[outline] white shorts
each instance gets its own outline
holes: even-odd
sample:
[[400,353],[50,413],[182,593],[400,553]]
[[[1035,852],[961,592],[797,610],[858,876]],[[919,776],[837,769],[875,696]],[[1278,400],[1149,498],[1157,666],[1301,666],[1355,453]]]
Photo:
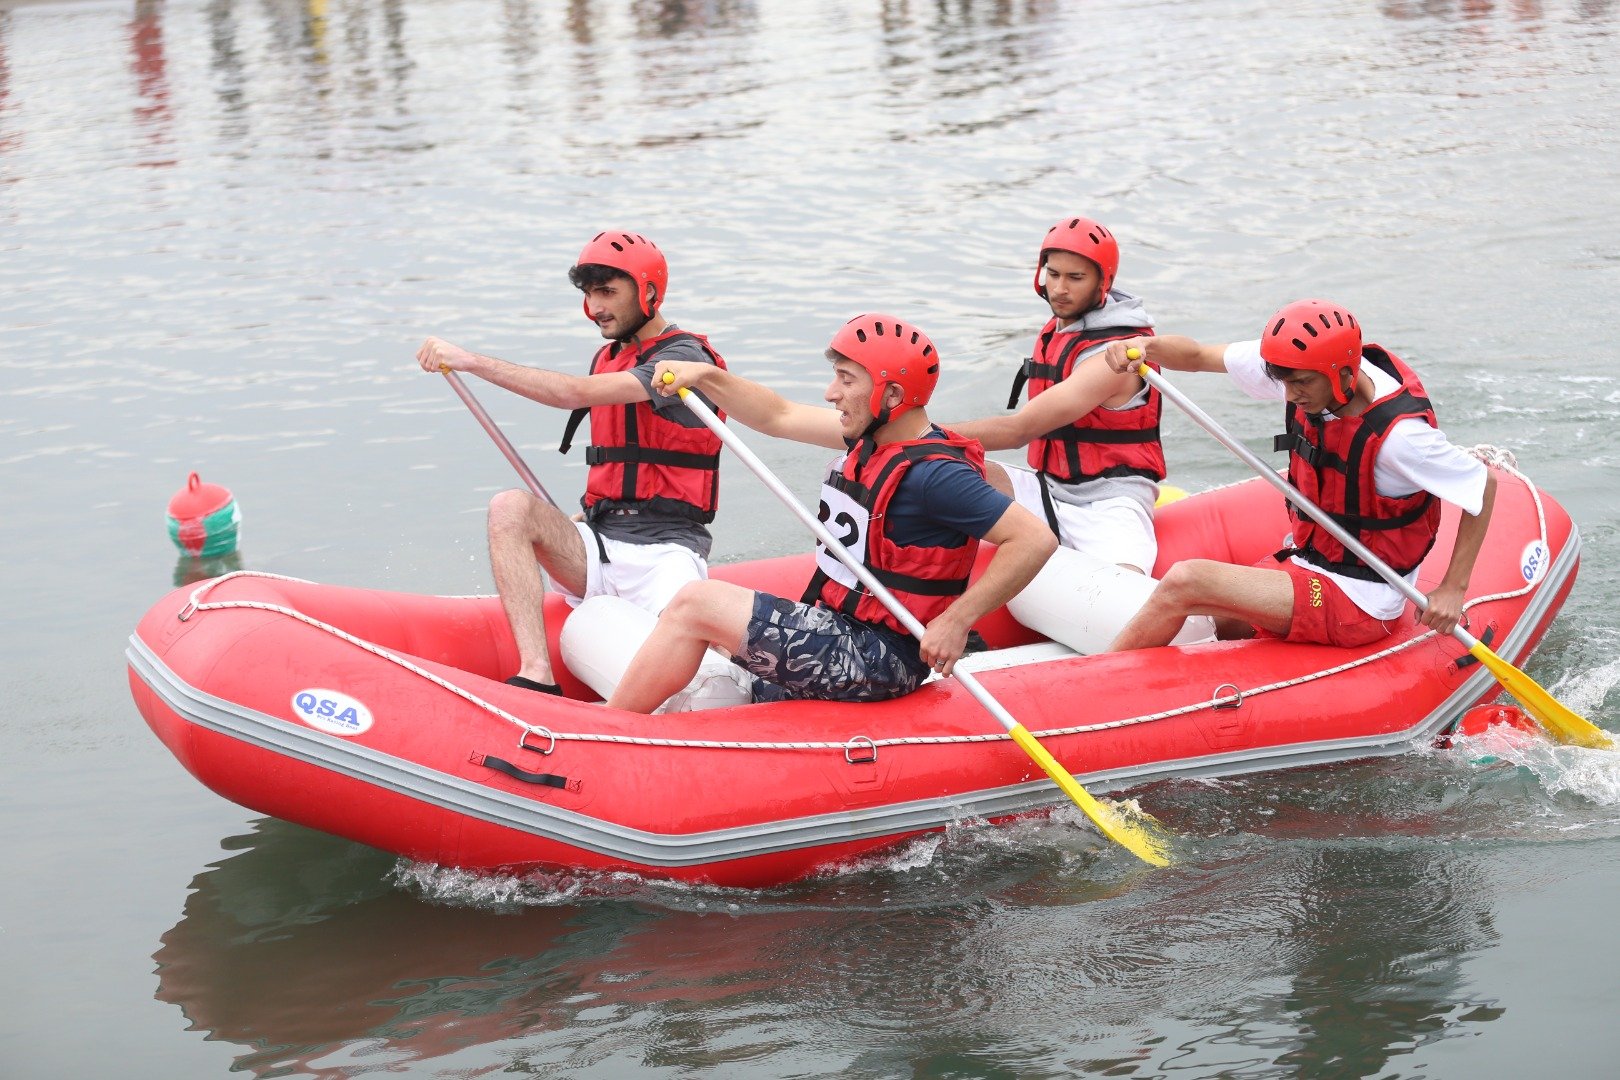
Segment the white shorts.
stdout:
[[683,585],[708,578],[706,562],[695,552],[680,544],[639,544],[600,538],[608,557],[607,565],[603,564],[597,534],[584,522],[574,522],[586,548],[586,596],[578,596],[554,580],[550,583],[575,608],[587,598],[602,595],[618,596],[655,615],[661,612]]
[[[1151,514],[1138,500],[1125,496],[1113,496],[1078,505],[1053,498],[1052,505],[1058,519],[1062,546],[1078,550],[1104,562],[1134,566],[1151,575],[1157,556],[1157,543]],[[1006,467],[1015,500],[1045,524],[1047,520],[1038,474],[1020,467]]]

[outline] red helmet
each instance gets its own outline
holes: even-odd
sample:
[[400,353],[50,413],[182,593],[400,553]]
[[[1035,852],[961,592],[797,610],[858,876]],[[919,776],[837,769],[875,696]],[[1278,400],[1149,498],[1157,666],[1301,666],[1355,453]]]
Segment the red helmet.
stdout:
[[[649,282],[655,285],[659,304],[665,299],[668,277],[667,261],[654,243],[643,236],[626,232],[601,232],[585,245],[576,261],[576,267],[591,264],[606,266],[626,274],[635,282],[641,313],[651,319],[653,312],[647,301],[645,284]],[[585,311],[589,315],[588,303]]]
[[1105,296],[1112,285],[1118,269],[1119,251],[1117,241],[1105,226],[1089,218],[1073,217],[1059,222],[1048,230],[1041,246],[1034,278],[1034,290],[1043,300],[1047,297],[1042,277],[1048,251],[1056,250],[1067,251],[1086,258],[1098,266],[1101,278],[1100,296]]
[[1328,301],[1311,299],[1292,302],[1278,310],[1267,323],[1261,338],[1260,350],[1263,361],[1281,367],[1316,371],[1327,376],[1331,383],[1335,401],[1342,405],[1350,400],[1339,371],[1349,369],[1352,387],[1361,362],[1362,336],[1357,319],[1347,310]]
[[875,418],[881,415],[881,404],[885,389],[891,383],[900,385],[904,395],[902,402],[889,411],[887,420],[893,420],[911,408],[927,405],[938,381],[939,357],[933,343],[922,331],[891,316],[879,314],[863,314],[849,320],[832,339],[829,349],[858,364],[873,376],[874,385],[869,407]]

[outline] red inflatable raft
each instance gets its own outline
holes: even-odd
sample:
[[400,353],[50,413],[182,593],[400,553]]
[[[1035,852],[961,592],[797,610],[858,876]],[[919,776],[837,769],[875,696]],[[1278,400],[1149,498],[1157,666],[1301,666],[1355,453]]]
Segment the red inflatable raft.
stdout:
[[[610,712],[566,670],[567,699],[550,698],[501,683],[517,656],[497,598],[423,596],[325,585],[241,572],[171,592],[142,618],[127,651],[133,696],[148,723],[185,767],[213,791],[249,808],[422,861],[480,870],[585,869],[756,887],[793,880],[964,818],[1000,819],[1057,806],[1066,798],[955,681],[940,679],[895,702],[855,705],[785,702],[651,716]],[[1263,641],[1221,642],[1086,658],[1038,637],[1000,610],[977,627],[994,649],[969,658],[984,685],[1093,793],[1123,791],[1165,778],[1227,775],[1398,753],[1444,734],[1470,706],[1498,695],[1500,687],[1454,640],[1417,627],[1377,646],[1351,650]],[[1580,537],[1563,509],[1516,474],[1503,472],[1493,521],[1470,586],[1468,625],[1506,660],[1521,666],[1556,614],[1576,577]],[[1198,555],[1249,564],[1272,550],[1286,530],[1280,497],[1258,479],[1182,499],[1159,510],[1160,573],[1174,560]],[[812,569],[808,555],[713,567],[714,577],[797,596]],[[1449,559],[1455,511],[1450,507],[1440,541],[1420,572],[1420,589],[1433,588]],[[569,609],[553,594],[547,616],[554,642]]]

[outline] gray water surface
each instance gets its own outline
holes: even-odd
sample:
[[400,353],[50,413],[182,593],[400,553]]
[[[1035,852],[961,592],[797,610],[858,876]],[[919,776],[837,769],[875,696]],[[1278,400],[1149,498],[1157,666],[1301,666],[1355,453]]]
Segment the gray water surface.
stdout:
[[[710,337],[735,368],[806,401],[820,396],[831,333],[859,310],[892,310],[929,330],[947,365],[933,414],[944,422],[994,411],[1045,312],[1029,287],[1038,238],[1064,214],[1097,216],[1122,238],[1121,286],[1144,296],[1162,329],[1220,342],[1250,336],[1283,301],[1330,296],[1420,369],[1456,442],[1502,446],[1576,517],[1585,544],[1581,580],[1527,671],[1595,723],[1620,731],[1619,193],[1620,6],[1601,0],[1264,4],[1243,0],[1102,4],[1028,0],[604,0],[214,0],[0,3],[0,466],[4,668],[0,668],[0,1074],[10,1077],[419,1076],[1384,1077],[1609,1076],[1620,1040],[1609,1014],[1620,986],[1608,922],[1620,873],[1620,756],[1548,746],[1467,746],[1327,769],[1149,789],[1138,797],[1184,838],[1176,867],[1147,873],[1068,812],[998,830],[966,826],[836,876],[761,894],[565,876],[493,881],[408,863],[225,804],[184,772],[148,732],[128,699],[122,643],[147,605],[200,568],[178,561],[163,529],[166,503],[192,469],[233,489],[244,514],[240,567],[420,593],[488,591],[482,508],[514,478],[451,392],[411,359],[426,333],[534,365],[580,371],[597,343],[564,274],[583,242],[605,225],[646,231],[671,258],[670,316]],[[744,471],[727,466],[715,555],[727,561],[804,549],[795,524]],[[481,396],[552,492],[577,494],[584,465],[554,453],[563,417],[483,387]],[[1172,481],[1192,491],[1237,479],[1241,466],[1179,416],[1166,417]],[[1181,378],[1182,387],[1261,450],[1277,420],[1215,379]],[[800,493],[813,492],[825,452],[749,439]]]

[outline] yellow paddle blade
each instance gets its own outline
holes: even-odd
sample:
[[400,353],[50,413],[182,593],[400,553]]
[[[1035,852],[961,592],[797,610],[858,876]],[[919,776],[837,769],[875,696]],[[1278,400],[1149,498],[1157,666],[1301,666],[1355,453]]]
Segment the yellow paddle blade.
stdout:
[[1156,507],[1167,505],[1188,497],[1189,493],[1185,490],[1174,485],[1161,482],[1158,485],[1158,492],[1155,503]]
[[1562,743],[1597,749],[1613,749],[1613,743],[1606,733],[1559,702],[1527,675],[1503,659],[1482,642],[1476,641],[1469,651],[1492,673],[1506,690],[1515,697],[1553,739]]
[[1009,730],[1010,736],[1059,786],[1094,823],[1103,834],[1151,865],[1161,867],[1169,865],[1166,839],[1146,824],[1128,820],[1114,810],[1098,803],[1022,724],[1014,724]]

